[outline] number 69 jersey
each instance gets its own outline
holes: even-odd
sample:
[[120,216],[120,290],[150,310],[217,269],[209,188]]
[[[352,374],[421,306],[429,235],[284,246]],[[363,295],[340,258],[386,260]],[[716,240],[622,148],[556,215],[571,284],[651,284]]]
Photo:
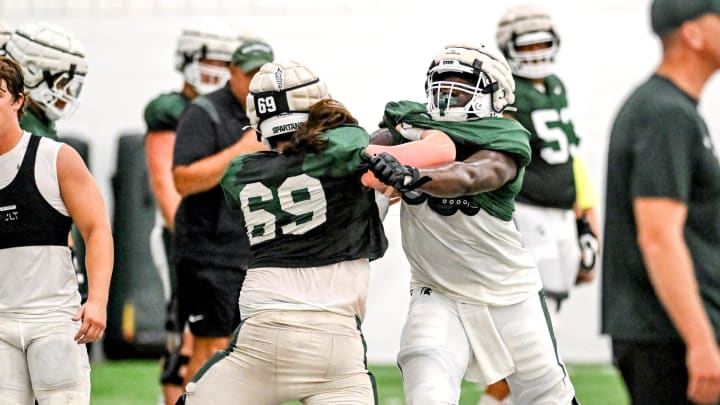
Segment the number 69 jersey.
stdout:
[[532,161],[527,167],[521,191],[517,198],[518,202],[547,207],[566,209],[571,209],[575,200],[575,189],[573,171],[573,157],[577,150],[579,140],[569,116],[567,108],[568,104],[564,85],[557,76],[551,75],[544,79],[544,89],[538,89],[528,80],[514,75],[516,83],[516,100],[514,104],[518,111],[511,113],[531,134]]
[[249,268],[266,267],[315,267],[360,258],[377,259],[383,255],[387,247],[387,242],[375,202],[374,191],[361,185],[360,178],[367,170],[363,157],[370,138],[365,130],[356,126],[344,126],[327,131],[319,137],[329,142],[321,153],[283,154],[272,151],[253,153],[236,157],[227,168],[221,180],[221,184],[230,207],[238,213],[246,230],[251,247],[250,252]]

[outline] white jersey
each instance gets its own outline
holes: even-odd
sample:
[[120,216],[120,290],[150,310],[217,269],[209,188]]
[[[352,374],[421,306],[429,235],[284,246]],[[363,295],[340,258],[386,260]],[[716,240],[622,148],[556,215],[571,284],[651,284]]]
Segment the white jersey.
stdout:
[[528,250],[523,247],[521,235],[512,221],[504,221],[490,215],[482,209],[474,215],[467,215],[460,211],[448,216],[441,215],[431,209],[427,203],[412,205],[402,202],[401,222],[403,249],[411,266],[411,287],[429,287],[440,291],[447,296],[459,301],[492,305],[508,305],[524,301],[530,294],[536,294],[542,287],[537,267]]
[[240,312],[243,319],[268,311],[322,311],[344,316],[363,319],[365,313],[370,266],[368,259],[357,259],[316,267],[292,268],[266,267],[251,268],[247,272],[239,298]]
[[[64,319],[74,314],[80,304],[80,294],[69,248],[62,246],[25,246],[0,249],[0,317],[28,320]],[[57,173],[57,157],[62,144],[47,138],[42,138],[39,143],[35,166],[35,182],[41,195],[52,207],[65,216],[69,214],[60,194]],[[17,175],[30,140],[30,134],[25,132],[20,141],[14,148],[0,156],[0,190],[9,185]]]

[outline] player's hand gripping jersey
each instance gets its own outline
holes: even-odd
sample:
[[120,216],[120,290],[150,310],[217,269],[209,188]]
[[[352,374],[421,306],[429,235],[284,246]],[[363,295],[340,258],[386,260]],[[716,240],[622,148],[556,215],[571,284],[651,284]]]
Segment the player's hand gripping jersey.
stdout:
[[362,186],[360,179],[367,169],[365,151],[370,137],[362,128],[355,126],[343,126],[325,132],[320,138],[328,141],[328,146],[321,153],[295,154],[280,154],[274,151],[262,152],[239,156],[229,165],[221,181],[227,199],[232,209],[239,213],[247,232],[251,247],[249,268],[266,267],[300,267],[319,266],[361,258],[375,259],[382,256],[388,245],[378,213],[373,190]]
[[511,220],[515,197],[518,193],[522,184],[525,166],[530,162],[529,133],[515,121],[503,118],[486,118],[478,120],[459,122],[434,121],[427,116],[425,104],[408,101],[387,103],[383,120],[391,132],[396,143],[408,142],[394,128],[399,123],[409,124],[414,127],[438,129],[448,135],[456,145],[456,161],[463,161],[479,150],[487,149],[505,152],[514,156],[518,165],[518,176],[497,190],[470,196],[463,196],[452,199],[421,196],[417,204],[426,200],[440,215],[452,215],[459,209],[468,215],[475,215],[481,208],[493,216],[506,221]]
[[[489,118],[460,122],[435,121],[430,119],[423,104],[406,101],[387,103],[383,121],[391,131],[396,144],[408,141],[393,129],[400,122],[417,127],[441,130],[454,141],[456,149],[456,161],[462,161],[480,150],[489,149],[507,153],[515,157],[518,167],[518,176],[496,190],[454,198],[434,197],[418,192],[405,193],[401,216],[403,246],[412,268],[413,286],[431,286],[456,299],[495,304],[508,304],[518,302],[540,289],[540,281],[534,261],[527,250],[523,248],[520,235],[512,221],[514,200],[522,185],[524,168],[530,161],[529,133],[516,121],[504,118]],[[438,255],[436,252],[449,246],[456,250],[454,255]]]

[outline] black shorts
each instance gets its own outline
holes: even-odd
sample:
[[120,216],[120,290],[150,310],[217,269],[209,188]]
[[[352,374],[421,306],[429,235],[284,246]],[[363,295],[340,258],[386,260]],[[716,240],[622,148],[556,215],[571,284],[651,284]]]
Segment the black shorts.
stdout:
[[176,264],[179,312],[180,320],[186,321],[193,335],[201,337],[220,337],[231,336],[234,330],[238,326],[240,319],[238,299],[240,291],[246,272],[246,268],[218,268],[201,265],[191,260],[180,260]]
[[685,345],[679,340],[657,342],[653,341],[626,340],[612,339],[613,360],[620,371],[633,405],[692,405],[687,397],[688,375],[685,360]]

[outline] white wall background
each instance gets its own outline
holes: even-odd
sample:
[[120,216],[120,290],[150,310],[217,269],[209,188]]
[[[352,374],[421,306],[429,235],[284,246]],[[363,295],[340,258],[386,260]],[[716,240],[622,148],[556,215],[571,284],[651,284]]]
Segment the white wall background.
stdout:
[[[0,0],[0,17],[13,26],[40,20],[58,24],[75,33],[86,46],[90,69],[81,98],[81,106],[72,118],[57,125],[61,132],[79,134],[91,143],[91,165],[109,204],[113,205],[109,178],[114,174],[117,138],[121,133],[145,131],[141,113],[146,103],[158,93],[179,88],[182,78],[172,69],[175,41],[182,27],[199,19],[230,24],[268,40],[274,46],[277,59],[295,59],[308,65],[326,81],[334,97],[346,104],[369,132],[375,129],[387,101],[402,99],[423,100],[424,73],[432,57],[449,42],[482,42],[493,45],[495,26],[504,8],[518,1],[448,0],[442,2],[423,0]],[[659,60],[660,48],[649,27],[649,0],[539,0],[554,15],[562,36],[562,50],[558,71],[568,86],[574,124],[583,137],[581,152],[600,191],[600,214],[603,208],[606,146],[613,115],[634,85],[649,75]],[[365,331],[370,362],[393,363],[408,300],[408,271],[400,248],[397,209],[392,209],[386,224],[391,246],[387,256],[374,264]],[[610,361],[608,338],[599,335],[599,281],[577,289],[562,310],[559,341],[561,352],[568,362]],[[715,77],[705,89],[701,106],[712,134],[720,135],[720,81]]]

